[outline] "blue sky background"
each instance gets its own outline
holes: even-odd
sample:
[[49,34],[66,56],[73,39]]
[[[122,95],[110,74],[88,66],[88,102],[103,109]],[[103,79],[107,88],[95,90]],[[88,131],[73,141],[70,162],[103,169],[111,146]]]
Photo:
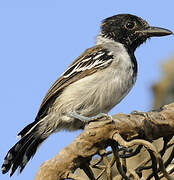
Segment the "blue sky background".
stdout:
[[[174,1],[166,2],[141,0],[124,1],[126,0],[108,0],[110,1],[92,0],[85,1],[79,0],[72,1],[68,0],[61,1],[51,0],[48,1],[44,0],[0,0],[0,77],[1,82],[0,93],[1,124],[0,129],[0,163],[2,163],[4,157],[9,149],[17,141],[16,136],[19,131],[26,125],[33,121],[43,98],[49,88],[70,63],[86,49],[94,45],[96,35],[99,31],[99,26],[102,19],[120,13],[131,13],[140,16],[148,21],[150,25],[163,27],[174,31],[173,13]],[[111,111],[111,115],[118,112],[128,113],[133,110],[147,111],[151,108],[153,100],[153,95],[151,91],[151,85],[159,79],[161,75],[160,64],[167,58],[172,57],[174,50],[174,40],[172,36],[167,37],[153,38],[136,50],[136,55],[139,66],[139,70],[137,83],[127,97],[115,108]],[[16,172],[12,178],[13,180],[33,179],[40,165],[46,160],[52,157],[61,149],[70,143],[79,132],[72,133],[66,132],[62,132],[49,137],[46,141],[39,149],[34,157],[27,165],[23,172],[18,177]],[[3,175],[0,172],[0,180],[6,180],[10,178],[7,174]]]

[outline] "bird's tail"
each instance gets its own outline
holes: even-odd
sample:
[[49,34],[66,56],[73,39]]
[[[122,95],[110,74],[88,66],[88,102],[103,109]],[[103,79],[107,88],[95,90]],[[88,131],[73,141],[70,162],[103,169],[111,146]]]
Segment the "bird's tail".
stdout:
[[8,172],[10,169],[10,176],[12,176],[16,169],[19,167],[21,173],[24,168],[31,157],[33,157],[38,147],[48,136],[41,136],[41,135],[38,130],[40,122],[38,122],[34,121],[34,122],[25,127],[22,131],[18,134],[21,138],[8,152],[6,156],[2,165],[2,172],[3,174]]

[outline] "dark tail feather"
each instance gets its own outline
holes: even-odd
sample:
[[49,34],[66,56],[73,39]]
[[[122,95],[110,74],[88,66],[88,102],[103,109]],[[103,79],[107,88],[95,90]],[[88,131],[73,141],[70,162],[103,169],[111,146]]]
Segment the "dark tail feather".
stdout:
[[[22,171],[31,157],[33,157],[38,147],[45,139],[41,138],[36,132],[37,132],[37,126],[35,123],[34,127],[31,128],[33,129],[26,128],[29,126],[27,126],[18,134],[23,136],[8,152],[5,158],[4,157],[4,162],[2,166],[2,172],[3,174],[8,172],[10,169],[10,175],[11,177],[18,167],[20,168],[20,172],[22,172]],[[26,129],[28,129],[28,131],[24,136],[24,133]],[[23,133],[21,133],[22,131]]]
[[21,136],[22,137],[35,125],[36,125],[36,122],[35,121],[26,126],[23,130],[19,132],[17,136]]

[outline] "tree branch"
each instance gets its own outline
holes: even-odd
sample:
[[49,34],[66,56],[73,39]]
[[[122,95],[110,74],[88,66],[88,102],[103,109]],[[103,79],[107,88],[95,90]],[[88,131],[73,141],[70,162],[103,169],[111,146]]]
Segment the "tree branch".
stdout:
[[151,150],[153,153],[160,168],[164,175],[168,179],[173,179],[166,171],[164,167],[162,159],[160,155],[157,151],[155,147],[151,143],[151,141],[162,137],[174,136],[174,103],[167,105],[157,111],[152,111],[145,113],[135,113],[127,115],[123,114],[118,114],[113,116],[113,120],[105,117],[104,118],[91,123],[85,127],[84,131],[69,145],[63,149],[55,156],[49,160],[43,163],[39,169],[35,177],[35,180],[42,180],[49,179],[53,180],[69,178],[76,179],[82,179],[74,175],[73,174],[76,169],[83,166],[84,164],[88,164],[94,155],[99,154],[100,150],[106,149],[109,145],[113,147],[113,143],[117,143],[122,146],[126,147],[130,147],[134,145],[142,145]]

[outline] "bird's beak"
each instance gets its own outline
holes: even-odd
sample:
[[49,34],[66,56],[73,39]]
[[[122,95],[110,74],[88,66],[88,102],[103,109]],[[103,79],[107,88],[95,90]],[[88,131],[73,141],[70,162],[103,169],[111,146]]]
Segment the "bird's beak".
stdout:
[[150,27],[144,30],[142,30],[143,34],[144,34],[149,37],[152,37],[165,36],[173,34],[173,32],[167,29],[162,28],[158,27]]

